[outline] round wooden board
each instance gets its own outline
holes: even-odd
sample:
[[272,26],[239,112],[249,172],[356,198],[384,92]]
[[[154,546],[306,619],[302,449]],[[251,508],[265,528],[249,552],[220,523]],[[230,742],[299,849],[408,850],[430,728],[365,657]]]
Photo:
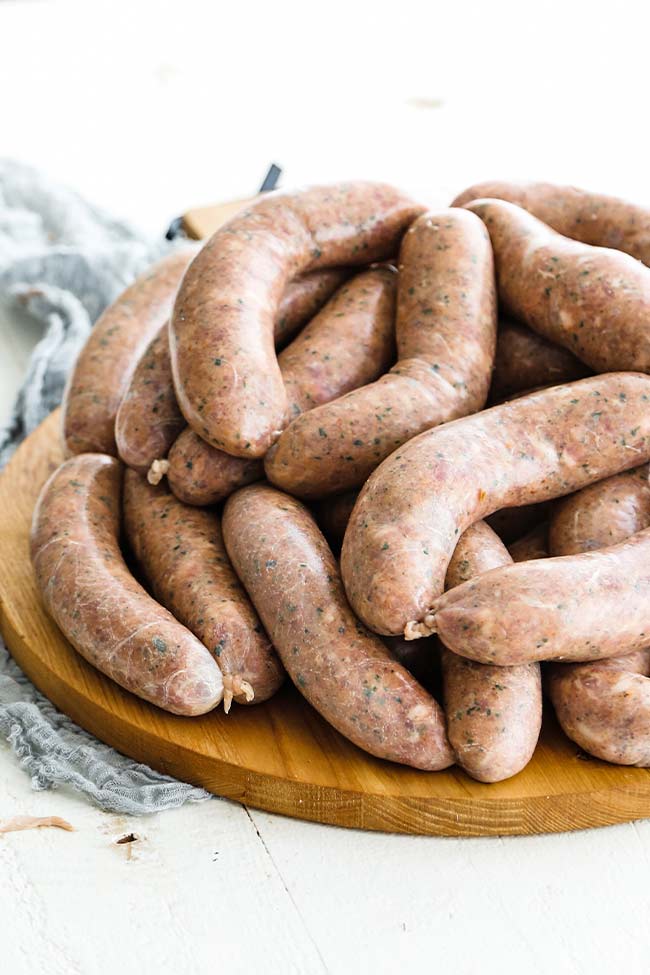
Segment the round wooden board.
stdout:
[[420,772],[369,757],[328,726],[290,686],[269,702],[249,709],[235,706],[228,717],[220,710],[199,718],[184,718],[167,714],[122,690],[79,657],[41,608],[29,561],[28,538],[32,511],[42,483],[62,460],[57,410],[24,442],[0,478],[0,629],[15,659],[40,690],[81,726],[124,753],[159,770],[251,806],[299,818],[350,827],[406,833],[465,836],[551,832],[611,824],[650,815],[650,770],[614,767],[586,757],[560,732],[548,708],[541,740],[532,761],[524,771],[507,782],[491,785],[476,783],[458,769],[435,773]]

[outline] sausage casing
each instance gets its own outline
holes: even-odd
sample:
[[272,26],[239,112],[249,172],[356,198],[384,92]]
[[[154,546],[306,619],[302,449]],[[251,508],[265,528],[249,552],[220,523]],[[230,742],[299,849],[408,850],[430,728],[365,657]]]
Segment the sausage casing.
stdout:
[[443,710],[403,667],[394,660],[385,646],[354,617],[345,597],[336,561],[307,509],[299,501],[265,485],[252,485],[233,494],[225,504],[223,521],[224,539],[234,567],[247,590],[289,674],[300,691],[330,724],[360,747],[379,757],[429,770],[445,768],[454,760],[445,734]]
[[301,497],[320,498],[359,486],[379,463],[398,446],[424,430],[482,408],[487,395],[495,348],[496,316],[493,261],[488,237],[478,221],[457,217],[462,211],[446,210],[424,214],[407,231],[400,250],[397,319],[398,363],[378,381],[299,417],[289,425],[265,459],[266,476],[279,487]]
[[406,636],[427,635],[426,626],[420,629],[415,621],[423,621],[433,600],[443,591],[445,571],[459,535],[471,524],[498,509],[549,500],[650,459],[650,377],[630,372],[594,377],[529,395],[423,433],[390,456],[366,482],[351,516],[342,549],[342,572],[350,604],[369,627],[384,634],[398,634],[413,620]]
[[33,517],[31,540],[31,558],[41,596],[47,610],[72,645],[88,661],[127,690],[168,711],[186,715],[202,714],[216,706],[223,697],[222,674],[207,648],[168,612],[148,595],[131,574],[122,557],[118,544],[122,464],[103,454],[82,454],[68,460],[53,474],[42,489]]

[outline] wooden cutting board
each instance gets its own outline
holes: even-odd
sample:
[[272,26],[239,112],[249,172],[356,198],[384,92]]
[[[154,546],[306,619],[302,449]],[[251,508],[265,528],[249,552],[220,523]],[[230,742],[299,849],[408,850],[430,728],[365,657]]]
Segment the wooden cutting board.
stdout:
[[0,629],[16,661],[44,694],[85,729],[124,753],[159,770],[251,806],[299,818],[350,827],[408,833],[464,836],[550,832],[610,824],[650,815],[650,770],[618,768],[587,757],[559,731],[548,707],[541,740],[531,763],[523,772],[507,782],[487,786],[473,781],[457,768],[437,773],[419,772],[368,756],[329,727],[292,687],[287,687],[268,703],[248,708],[234,706],[228,717],[220,710],[199,718],[183,718],[167,714],[123,691],[79,657],[41,608],[28,556],[28,537],[32,511],[41,485],[62,459],[57,410],[24,442],[0,478]]

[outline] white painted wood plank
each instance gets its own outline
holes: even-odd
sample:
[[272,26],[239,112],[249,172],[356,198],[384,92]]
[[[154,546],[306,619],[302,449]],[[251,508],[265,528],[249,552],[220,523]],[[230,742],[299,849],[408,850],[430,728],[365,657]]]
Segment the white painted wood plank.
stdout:
[[[232,973],[266,972],[287,975],[321,975],[325,970],[318,951],[293,900],[246,811],[234,803],[216,800],[149,817],[135,818],[104,813],[65,791],[34,793],[4,747],[0,751],[0,820],[16,815],[59,815],[76,827],[75,833],[44,829],[0,835],[0,894],[1,970],[17,975],[110,975],[117,973],[154,972],[194,975],[223,968]],[[138,838],[135,843],[119,845],[116,840],[133,832]]]
[[459,975],[502,975],[506,973],[581,975],[612,975],[624,958],[626,972],[647,972],[650,941],[646,921],[650,907],[649,870],[650,822],[569,834],[511,838],[457,839],[391,836],[286,821],[266,813],[251,812],[258,829],[317,943],[330,972],[368,975],[395,970],[416,971],[426,962],[427,969]]

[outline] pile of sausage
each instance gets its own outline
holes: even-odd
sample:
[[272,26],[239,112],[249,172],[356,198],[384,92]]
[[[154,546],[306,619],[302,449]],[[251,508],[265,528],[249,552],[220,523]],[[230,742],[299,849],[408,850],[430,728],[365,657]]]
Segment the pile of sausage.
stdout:
[[98,321],[69,379],[62,413],[67,459],[45,484],[34,514],[30,554],[45,607],[77,651],[126,690],[182,716],[266,701],[286,677],[334,728],[370,754],[426,771],[457,764],[481,782],[501,781],[524,768],[536,747],[542,718],[542,682],[565,734],[593,756],[623,765],[650,765],[650,210],[569,187],[491,183],[470,187],[446,209],[429,211],[389,185],[352,183],[267,195],[232,218],[200,249],[189,245],[166,258],[124,292]]

